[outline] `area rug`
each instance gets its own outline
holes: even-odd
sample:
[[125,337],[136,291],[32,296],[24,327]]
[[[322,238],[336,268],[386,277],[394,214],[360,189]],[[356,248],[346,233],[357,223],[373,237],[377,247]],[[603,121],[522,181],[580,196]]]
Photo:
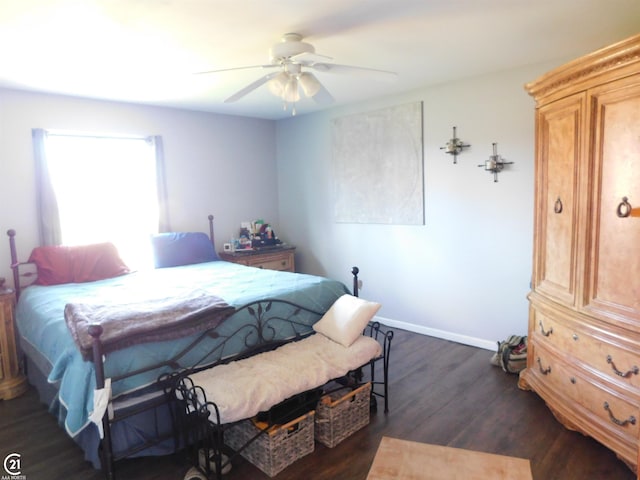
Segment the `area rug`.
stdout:
[[383,437],[379,446],[366,480],[393,480],[397,479],[408,480],[532,480],[529,460],[448,447],[401,440],[388,437]]

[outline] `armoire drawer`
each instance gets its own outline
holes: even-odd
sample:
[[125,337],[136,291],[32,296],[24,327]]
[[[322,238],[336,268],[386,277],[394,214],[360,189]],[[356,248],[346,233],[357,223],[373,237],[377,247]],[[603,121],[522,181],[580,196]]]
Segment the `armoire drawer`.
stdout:
[[553,318],[536,311],[534,341],[538,342],[543,345],[550,345],[598,371],[615,381],[621,382],[638,390],[640,396],[640,350],[633,351],[620,344],[614,344],[613,341],[603,335],[598,335],[595,330],[584,324],[578,326],[568,321],[564,321],[561,316]]
[[601,383],[586,371],[578,368],[574,365],[566,362],[543,347],[535,345],[533,349],[535,366],[530,367],[536,370],[534,374],[543,385],[546,390],[559,393],[563,398],[581,406],[589,412],[589,417],[594,431],[589,433],[604,443],[609,435],[605,430],[610,430],[614,436],[622,437],[629,446],[634,446],[638,440],[640,404],[636,398],[626,396],[624,391],[620,391],[605,382]]

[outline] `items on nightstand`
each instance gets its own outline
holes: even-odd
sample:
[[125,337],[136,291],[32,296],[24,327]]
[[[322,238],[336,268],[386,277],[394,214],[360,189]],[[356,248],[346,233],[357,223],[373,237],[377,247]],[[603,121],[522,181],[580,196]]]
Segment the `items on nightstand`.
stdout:
[[233,238],[229,244],[224,244],[224,250],[219,253],[220,258],[230,262],[266,269],[295,272],[294,259],[295,246],[287,245],[278,238],[271,225],[259,219],[252,222],[242,222],[240,227],[239,238]]
[[283,243],[276,235],[270,224],[266,223],[261,218],[253,222],[242,222],[238,239],[232,239],[230,247],[230,251],[237,251],[275,247]]

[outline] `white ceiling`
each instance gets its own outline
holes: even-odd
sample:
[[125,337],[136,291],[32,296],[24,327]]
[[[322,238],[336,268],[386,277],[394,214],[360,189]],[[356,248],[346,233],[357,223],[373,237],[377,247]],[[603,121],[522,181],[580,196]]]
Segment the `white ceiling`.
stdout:
[[[268,49],[287,32],[301,33],[319,54],[330,56],[337,63],[398,72],[397,80],[391,83],[365,77],[314,72],[340,105],[524,65],[576,57],[640,32],[640,0],[0,0],[0,86],[22,89],[273,119],[290,116],[264,85],[233,104],[223,101],[267,72],[259,68],[200,75],[196,72],[269,63]],[[326,108],[305,97],[296,105],[298,115]]]

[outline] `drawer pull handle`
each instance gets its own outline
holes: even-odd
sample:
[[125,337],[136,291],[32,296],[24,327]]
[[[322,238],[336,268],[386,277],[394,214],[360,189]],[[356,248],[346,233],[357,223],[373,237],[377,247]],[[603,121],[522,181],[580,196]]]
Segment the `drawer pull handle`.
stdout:
[[625,218],[630,216],[632,209],[632,208],[628,201],[628,196],[627,198],[626,196],[622,198],[622,202],[618,205],[616,212],[617,216],[620,218]]
[[576,384],[577,381],[575,377],[571,377],[570,380],[570,381],[572,384]]
[[554,211],[556,214],[560,214],[563,210],[563,204],[560,198],[561,197],[558,197],[554,205]]
[[617,369],[616,365],[615,364],[612,359],[611,355],[607,355],[607,363],[610,364],[615,374],[621,377],[626,378],[630,377],[633,373],[633,375],[637,375],[640,371],[638,367],[639,366],[634,366],[629,370],[627,372],[623,372]]
[[574,333],[572,336],[572,337],[574,341],[578,341],[579,340],[579,336],[578,335]]
[[548,331],[545,331],[544,328],[542,321],[539,321],[539,325],[541,334],[546,337],[553,333],[553,327],[550,327]]
[[544,375],[546,375],[550,373],[551,371],[551,366],[549,366],[545,369],[546,368],[543,368],[540,357],[537,358],[537,364],[538,362],[540,372]]
[[608,402],[604,401],[604,408],[608,413],[611,421],[617,425],[621,426],[625,426],[628,424],[635,425],[637,419],[633,416],[631,416],[627,419],[622,421],[616,418],[613,414],[609,406]]

